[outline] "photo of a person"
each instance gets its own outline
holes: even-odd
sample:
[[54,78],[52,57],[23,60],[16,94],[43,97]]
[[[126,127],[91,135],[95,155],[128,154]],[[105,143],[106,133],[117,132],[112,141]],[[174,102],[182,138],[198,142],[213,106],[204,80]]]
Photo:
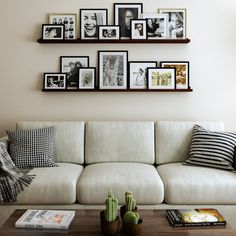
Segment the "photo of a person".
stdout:
[[59,40],[64,38],[64,26],[62,25],[53,25],[43,24],[42,27],[42,31],[43,39],[47,39],[51,40],[49,39],[55,40],[55,39]]
[[44,89],[65,89],[66,87],[66,74],[50,73],[44,73]]
[[102,25],[104,26],[99,26],[98,29],[98,39],[108,40],[119,39],[120,39],[120,26],[112,25],[105,25],[107,26]]
[[143,31],[143,25],[139,23],[136,23],[135,26],[134,35],[135,37],[139,37],[143,36],[144,32]]
[[79,71],[79,89],[94,89],[95,87],[95,79],[96,69],[95,67],[91,67],[89,68],[80,68]]
[[[56,79],[55,76],[50,76],[49,78],[48,76],[47,82],[47,86],[50,87],[58,87],[58,83],[57,85],[58,80],[56,76]],[[55,79],[55,83],[54,81]]]

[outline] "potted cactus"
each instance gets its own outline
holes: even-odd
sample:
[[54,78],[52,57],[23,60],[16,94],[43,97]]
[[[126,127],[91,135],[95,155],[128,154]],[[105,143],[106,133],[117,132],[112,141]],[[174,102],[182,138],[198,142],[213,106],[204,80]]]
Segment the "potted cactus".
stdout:
[[129,211],[127,211],[124,216],[123,221],[123,228],[126,233],[131,235],[135,235],[140,233],[142,229],[142,220],[137,212]]
[[136,202],[135,198],[134,197],[132,192],[130,191],[129,191],[125,193],[125,205],[121,206],[120,211],[121,218],[123,221],[124,214],[128,211],[137,211]]
[[106,206],[106,209],[100,212],[101,226],[101,228],[104,234],[111,235],[118,233],[120,222],[118,215],[118,201],[114,196],[111,191],[112,190],[108,190],[108,194],[105,202]]

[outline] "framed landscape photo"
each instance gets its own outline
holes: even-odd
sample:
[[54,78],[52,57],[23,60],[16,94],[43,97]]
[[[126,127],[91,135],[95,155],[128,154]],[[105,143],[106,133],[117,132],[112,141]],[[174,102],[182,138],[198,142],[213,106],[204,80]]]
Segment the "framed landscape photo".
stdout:
[[96,73],[96,68],[94,67],[90,67],[88,68],[79,68],[79,89],[95,89]]
[[176,89],[189,89],[189,62],[187,61],[162,61],[160,64],[161,67],[166,68],[164,67],[171,68],[175,68],[176,70]]
[[158,89],[162,90],[169,89],[175,89],[175,81],[176,69],[174,68],[148,68],[148,89],[152,90],[153,89]]
[[128,51],[98,51],[98,57],[99,79],[99,89],[127,89],[127,73],[128,55]]
[[131,25],[130,20],[133,19],[139,19],[143,11],[143,4],[141,3],[114,3],[114,21],[115,25],[120,25],[121,29],[121,38],[130,38],[131,36]]
[[65,90],[66,88],[66,73],[44,73],[44,89],[49,89],[53,90],[54,89],[59,90],[57,89]]
[[52,13],[50,14],[49,15],[49,23],[51,24],[64,25],[64,30],[65,28],[64,34],[64,38],[67,39],[76,39],[76,35],[77,27],[76,22],[77,24],[77,14],[71,13]]
[[153,61],[130,61],[129,64],[129,88],[132,89],[147,89],[147,68],[150,67],[157,67],[157,62]]
[[135,19],[131,20],[131,39],[147,39],[147,20],[145,19]]
[[43,24],[42,27],[42,38],[48,40],[63,40],[64,38],[64,26],[62,25],[47,24]]
[[159,9],[158,12],[162,14],[166,14],[168,17],[168,22],[167,29],[168,35],[167,33],[168,38],[175,39],[182,39],[186,38],[186,9]]
[[108,19],[107,13],[107,9],[80,9],[80,38],[83,39],[98,39],[98,26],[101,25],[107,25]]
[[78,88],[79,72],[79,68],[84,67],[89,67],[89,57],[87,56],[61,56],[60,59],[60,71],[67,74],[67,89],[76,89]]
[[110,25],[106,25],[108,26],[98,26],[98,36],[99,40],[119,40],[120,38],[120,26]]

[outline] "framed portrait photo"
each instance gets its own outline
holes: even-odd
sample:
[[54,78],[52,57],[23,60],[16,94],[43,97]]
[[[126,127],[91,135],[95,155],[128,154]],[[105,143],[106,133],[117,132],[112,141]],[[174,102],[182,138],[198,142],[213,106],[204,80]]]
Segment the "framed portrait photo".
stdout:
[[167,33],[168,38],[175,39],[182,39],[186,38],[186,9],[159,9],[158,12],[162,14],[166,14],[168,16]]
[[168,89],[175,89],[175,81],[176,69],[174,68],[148,68],[148,89],[152,90],[153,89],[159,89],[163,90]]
[[145,19],[132,19],[131,22],[131,39],[147,39],[147,20]]
[[150,67],[157,67],[157,62],[153,61],[129,61],[129,88],[132,89],[147,89],[147,68]]
[[49,89],[53,90],[54,89],[59,90],[57,89],[65,90],[66,88],[66,74],[64,73],[44,73],[44,89]]
[[127,71],[128,55],[128,51],[98,51],[98,57],[99,79],[99,89],[127,89]]
[[67,89],[76,89],[78,88],[79,72],[79,68],[84,67],[89,67],[89,57],[87,56],[61,56],[60,59],[60,71],[67,74]]
[[43,39],[52,40],[63,40],[64,38],[64,26],[62,25],[47,24],[43,24],[42,27],[42,37]]
[[88,68],[79,68],[79,89],[95,89],[96,73],[96,68],[94,67],[90,67]]
[[107,9],[80,9],[80,38],[83,39],[98,39],[98,26],[101,25],[107,25],[108,19],[107,13]]
[[160,64],[161,67],[166,68],[164,67],[171,68],[175,68],[176,70],[176,89],[189,89],[189,62],[187,61],[162,61]]
[[121,38],[130,38],[131,36],[131,25],[130,20],[133,19],[139,19],[143,11],[143,4],[141,3],[114,3],[114,21],[115,25],[120,25],[121,29]]
[[76,26],[77,20],[77,14],[71,13],[50,13],[49,16],[49,23],[51,24],[64,25],[64,38],[67,39],[76,39],[76,35],[77,25]]
[[100,39],[103,40],[119,40],[120,38],[120,26],[110,25],[108,26],[98,26],[98,34],[99,32],[98,37],[100,41]]

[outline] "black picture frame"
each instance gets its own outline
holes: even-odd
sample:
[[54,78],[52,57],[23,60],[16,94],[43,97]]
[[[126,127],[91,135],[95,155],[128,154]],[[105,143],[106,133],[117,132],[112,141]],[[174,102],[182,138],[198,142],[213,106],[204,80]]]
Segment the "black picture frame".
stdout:
[[66,73],[53,73],[47,72],[49,73],[44,73],[44,78],[43,89],[48,90],[66,90]]
[[130,22],[131,20],[130,26],[131,24],[131,39],[134,40],[139,39],[140,41],[140,39],[144,40],[147,39],[147,20],[145,19],[131,19]]
[[[98,26],[98,39],[101,40],[120,40],[120,35],[121,31],[120,30],[120,26],[118,25],[105,25],[101,26]],[[106,31],[106,34],[103,32]]]
[[42,39],[47,40],[62,40],[64,39],[64,35],[65,29],[64,25],[50,24],[42,24]]
[[[96,88],[96,67],[89,67],[85,68],[79,68],[79,77],[78,88],[79,90],[94,89]],[[85,74],[86,69],[88,74],[86,75],[83,74],[83,71]],[[90,72],[90,73],[88,72],[89,70]]]

